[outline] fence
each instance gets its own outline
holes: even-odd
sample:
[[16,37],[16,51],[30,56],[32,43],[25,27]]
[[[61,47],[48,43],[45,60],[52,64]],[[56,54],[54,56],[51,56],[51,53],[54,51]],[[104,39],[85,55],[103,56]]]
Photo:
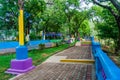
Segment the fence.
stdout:
[[[30,41],[26,44],[30,50],[33,49],[39,48],[38,47],[39,44],[44,44],[49,45],[49,43],[59,43],[62,41],[60,40],[33,40],[35,41]],[[19,46],[19,42],[15,41],[11,41],[9,42],[0,42],[0,50],[4,49],[17,48],[15,47]],[[51,46],[55,46],[52,44],[51,44]]]
[[96,74],[98,80],[120,80],[120,68],[117,66],[115,64],[106,54],[106,53],[103,52],[100,46],[100,43],[94,41],[94,38],[93,37],[91,38],[92,42],[92,52],[94,56],[95,60]]

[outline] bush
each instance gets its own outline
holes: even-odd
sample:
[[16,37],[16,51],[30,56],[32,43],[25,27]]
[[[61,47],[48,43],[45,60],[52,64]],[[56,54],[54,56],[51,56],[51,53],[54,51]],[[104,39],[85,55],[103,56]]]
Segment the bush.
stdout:
[[60,45],[57,41],[56,43],[56,47],[58,47]]
[[63,42],[56,42],[56,47],[60,46],[62,43]]
[[32,33],[31,35],[30,33],[30,40],[35,40],[43,38],[42,37]]
[[39,49],[42,50],[45,48],[45,44],[39,44]]

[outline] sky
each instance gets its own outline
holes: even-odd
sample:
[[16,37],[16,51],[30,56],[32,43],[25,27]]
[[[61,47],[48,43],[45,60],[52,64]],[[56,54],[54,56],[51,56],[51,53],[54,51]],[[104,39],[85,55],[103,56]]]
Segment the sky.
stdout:
[[120,0],[116,0],[119,2],[120,2]]
[[89,5],[85,4],[85,2],[81,2],[80,6],[82,7],[80,8],[85,8],[85,7],[89,8],[94,5],[92,4],[94,3],[91,3],[87,4]]

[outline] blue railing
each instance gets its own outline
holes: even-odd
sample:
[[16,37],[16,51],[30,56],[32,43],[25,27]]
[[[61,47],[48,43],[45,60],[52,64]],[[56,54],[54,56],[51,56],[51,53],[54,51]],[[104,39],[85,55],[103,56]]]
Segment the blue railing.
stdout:
[[12,41],[10,42],[0,42],[0,49],[13,48],[17,47],[19,44],[17,41]]
[[97,80],[120,80],[120,68],[117,66],[115,64],[106,54],[106,53],[103,52],[100,46],[100,43],[94,41],[94,40],[93,36],[91,40],[92,40],[92,52],[94,56],[95,61],[96,73]]
[[51,41],[49,40],[36,40],[32,41],[29,41],[29,45],[31,46],[36,45],[48,43]]

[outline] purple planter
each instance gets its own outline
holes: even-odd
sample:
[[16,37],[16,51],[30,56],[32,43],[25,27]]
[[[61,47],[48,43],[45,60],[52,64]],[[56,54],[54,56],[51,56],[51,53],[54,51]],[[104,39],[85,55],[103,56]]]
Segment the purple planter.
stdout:
[[33,69],[34,68],[36,67],[32,65],[32,59],[31,58],[27,58],[27,59],[20,60],[16,60],[16,59],[11,60],[11,68],[10,68],[5,72],[8,73],[15,74],[19,74],[27,72]]

